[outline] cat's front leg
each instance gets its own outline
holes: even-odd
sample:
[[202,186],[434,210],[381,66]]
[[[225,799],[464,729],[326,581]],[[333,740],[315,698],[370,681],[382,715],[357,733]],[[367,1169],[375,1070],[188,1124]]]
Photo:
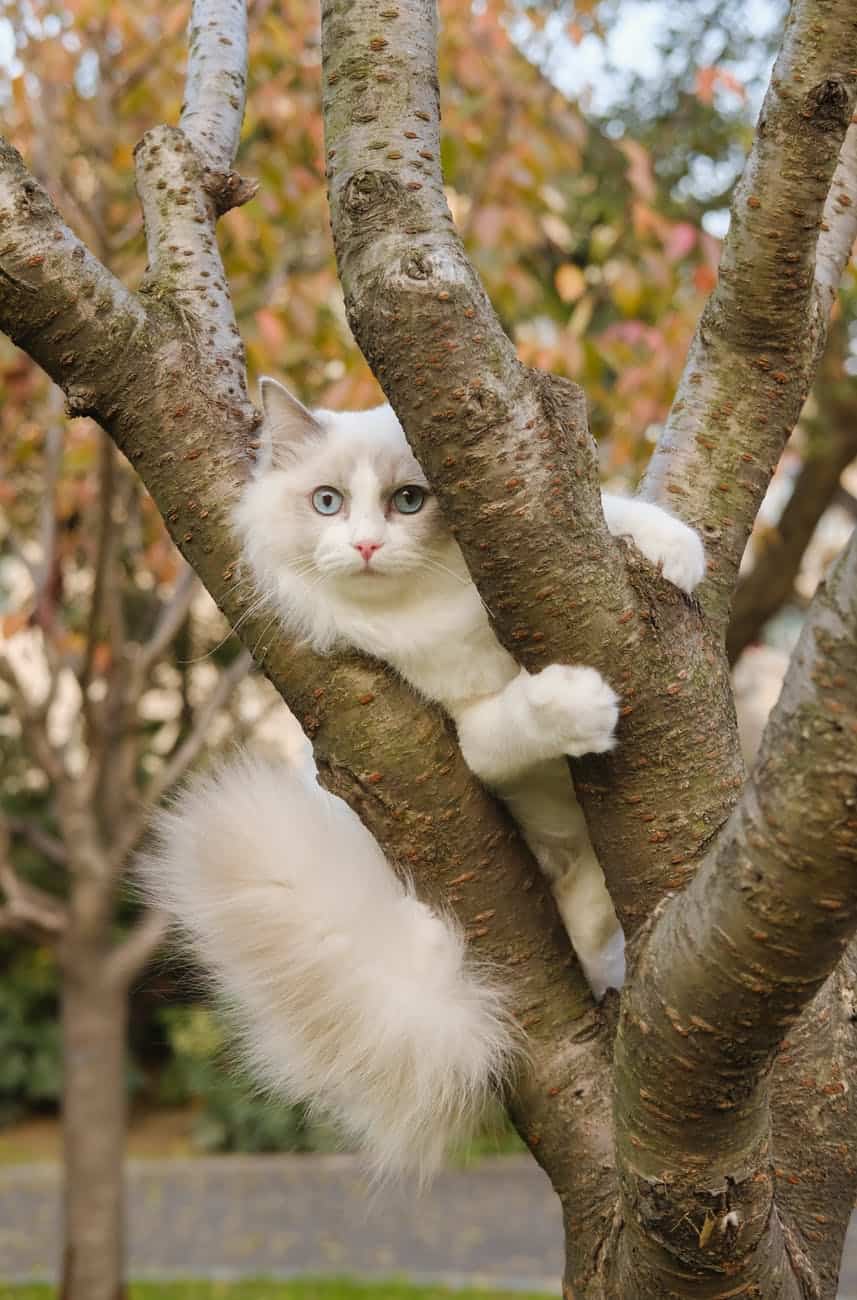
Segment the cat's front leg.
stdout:
[[704,576],[706,564],[702,541],[694,530],[661,508],[648,502],[603,493],[602,502],[605,520],[612,535],[628,537],[647,560],[660,569],[666,579],[689,594]]
[[552,665],[535,674],[522,671],[498,693],[481,698],[455,712],[461,750],[469,768],[487,784],[498,785],[546,759],[604,752],[614,747],[619,697],[594,668]]

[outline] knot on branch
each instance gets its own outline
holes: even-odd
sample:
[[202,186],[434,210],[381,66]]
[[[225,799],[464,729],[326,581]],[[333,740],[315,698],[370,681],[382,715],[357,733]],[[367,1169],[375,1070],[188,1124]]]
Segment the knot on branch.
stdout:
[[836,76],[831,76],[813,86],[805,95],[801,112],[803,117],[824,131],[845,131],[851,120],[852,107],[850,91],[843,78]]
[[235,171],[225,173],[204,169],[201,186],[213,201],[216,216],[221,216],[228,211],[249,202],[257,193],[260,184],[257,180],[245,178]]
[[66,413],[69,418],[91,417],[97,419],[97,394],[94,388],[81,385],[70,384],[66,391]]
[[401,183],[389,172],[371,169],[362,169],[351,176],[345,185],[342,202],[344,211],[357,223],[364,224],[374,218],[382,219],[386,227],[391,224],[392,217],[391,210],[413,206],[413,200],[407,196]]
[[433,272],[432,261],[423,251],[416,249],[406,253],[402,259],[402,271],[409,279],[423,281],[429,279]]

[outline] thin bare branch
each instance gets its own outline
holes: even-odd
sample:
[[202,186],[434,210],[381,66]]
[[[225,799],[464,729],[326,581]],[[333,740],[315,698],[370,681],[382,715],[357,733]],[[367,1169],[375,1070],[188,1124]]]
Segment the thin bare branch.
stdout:
[[50,638],[53,626],[58,583],[61,579],[57,566],[56,536],[57,532],[56,490],[61,472],[64,444],[64,431],[59,411],[48,421],[45,432],[44,471],[44,484],[40,510],[40,562],[37,575],[34,596],[34,620],[43,631],[46,641]]
[[134,673],[138,681],[142,682],[170,645],[187,617],[192,602],[201,587],[192,568],[184,562],[181,571],[176,581],[173,593],[162,609],[155,628],[149,640],[141,646],[134,660]]
[[33,936],[41,942],[54,943],[62,936],[67,925],[67,914],[61,903],[48,892],[21,879],[13,867],[9,853],[9,836],[6,823],[0,818],[0,891],[5,903],[0,908],[0,928]]
[[103,631],[104,610],[111,573],[112,541],[114,530],[113,512],[115,489],[115,448],[107,433],[101,433],[99,440],[98,507],[93,588],[88,616],[87,639],[79,681],[90,744],[94,742],[97,727],[96,712],[89,697],[89,689],[92,679],[96,649]]
[[151,909],[146,911],[131,930],[118,944],[108,959],[105,973],[108,980],[115,985],[128,986],[143,970],[162,944],[170,925],[169,917],[162,911]]
[[244,649],[229,666],[221,673],[215,686],[202,706],[196,712],[192,727],[183,742],[160,771],[149,782],[143,791],[135,814],[127,818],[113,848],[112,855],[114,871],[118,873],[124,866],[128,857],[137,846],[144,832],[152,810],[169,791],[181,780],[197,757],[206,741],[212,722],[225,705],[237,685],[243,680],[254,665],[253,656]]
[[34,849],[49,861],[57,865],[63,866],[67,865],[67,854],[61,840],[53,835],[32,818],[14,816],[10,815],[6,820],[10,832],[27,840]]
[[0,655],[0,680],[8,686],[11,709],[18,721],[25,745],[34,761],[40,765],[50,781],[55,784],[65,783],[67,776],[62,747],[55,746],[49,736],[47,726],[47,713],[52,697],[52,692],[40,703],[33,702],[8,656]]

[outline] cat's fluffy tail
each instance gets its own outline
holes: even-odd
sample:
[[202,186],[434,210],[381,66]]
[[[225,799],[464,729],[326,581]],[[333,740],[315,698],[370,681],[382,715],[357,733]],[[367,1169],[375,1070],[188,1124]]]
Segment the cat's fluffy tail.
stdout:
[[261,1082],[292,1102],[301,1101],[328,1113],[366,1155],[380,1177],[411,1169],[426,1178],[437,1168],[448,1145],[467,1136],[491,1092],[509,1070],[516,1037],[497,981],[466,957],[463,936],[453,921],[435,913],[395,876],[374,839],[347,805],[318,786],[308,741],[287,762],[273,764],[244,755],[192,783],[155,823],[154,847],[137,864],[147,894],[175,918],[232,1011],[247,1061]]

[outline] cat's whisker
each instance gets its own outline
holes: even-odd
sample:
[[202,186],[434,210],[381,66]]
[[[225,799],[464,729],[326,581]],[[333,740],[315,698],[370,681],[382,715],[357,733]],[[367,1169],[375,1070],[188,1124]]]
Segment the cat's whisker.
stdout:
[[227,643],[243,624],[264,606],[267,601],[267,596],[263,594],[257,596],[242,613],[236,622],[221,639],[218,643],[203,654],[186,660],[179,660],[176,662],[182,666],[190,666],[203,662],[208,659]]
[[422,567],[430,568],[438,572],[443,572],[456,580],[462,585],[467,586],[471,584],[472,580],[464,577],[459,574],[433,557],[424,556],[419,560]]
[[[472,579],[463,577],[444,565],[433,557],[421,557],[420,567],[422,567],[429,571],[441,572],[455,579],[465,587],[473,585]],[[489,615],[493,617],[492,613],[478,589],[476,588],[478,598],[482,606]]]
[[255,659],[260,646],[272,625],[278,621],[278,614],[276,612],[265,625],[255,643],[251,653]]

